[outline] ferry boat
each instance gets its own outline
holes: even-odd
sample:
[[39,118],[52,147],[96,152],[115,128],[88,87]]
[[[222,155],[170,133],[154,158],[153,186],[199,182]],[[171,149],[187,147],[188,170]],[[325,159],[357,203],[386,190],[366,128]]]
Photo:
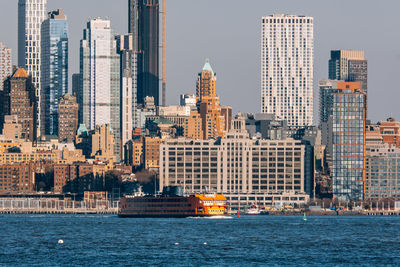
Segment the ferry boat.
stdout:
[[197,194],[186,196],[184,196],[182,187],[170,186],[165,188],[164,189],[162,195],[139,196],[141,195],[127,195],[120,199],[120,206],[118,214],[119,217],[136,217],[140,218],[149,217],[162,217],[166,218],[175,217],[195,217],[218,216],[228,215],[226,196],[219,194]]
[[259,215],[260,213],[260,212],[259,208],[255,205],[254,204],[249,208],[247,210],[246,215]]

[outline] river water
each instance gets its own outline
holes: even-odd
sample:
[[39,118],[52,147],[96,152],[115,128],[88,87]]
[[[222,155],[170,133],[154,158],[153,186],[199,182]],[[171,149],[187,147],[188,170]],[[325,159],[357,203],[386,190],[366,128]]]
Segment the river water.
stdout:
[[[393,265],[400,265],[400,217],[385,217],[309,216],[305,222],[301,216],[247,216],[215,219],[199,218],[173,219],[122,219],[112,215],[0,215],[0,266],[183,266],[306,266]],[[60,239],[64,240],[64,244],[57,244]]]

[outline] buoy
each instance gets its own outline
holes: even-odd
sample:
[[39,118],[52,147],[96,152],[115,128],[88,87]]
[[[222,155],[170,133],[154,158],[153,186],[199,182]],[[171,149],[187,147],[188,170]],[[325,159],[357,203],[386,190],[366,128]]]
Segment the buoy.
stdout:
[[240,211],[237,212],[237,217],[240,218]]
[[207,245],[207,242],[202,243],[205,245]]
[[176,241],[175,245],[179,245],[178,241],[177,243]]
[[58,242],[58,244],[63,244],[65,242],[61,239],[59,239]]

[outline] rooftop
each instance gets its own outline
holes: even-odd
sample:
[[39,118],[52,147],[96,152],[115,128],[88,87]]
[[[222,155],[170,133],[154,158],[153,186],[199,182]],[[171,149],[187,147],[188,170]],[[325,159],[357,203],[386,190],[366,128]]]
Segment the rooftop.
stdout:
[[209,59],[207,58],[203,67],[203,71],[212,71],[210,72],[214,73],[209,61]]
[[23,68],[18,68],[14,73],[12,77],[15,78],[28,78],[29,76],[25,69]]

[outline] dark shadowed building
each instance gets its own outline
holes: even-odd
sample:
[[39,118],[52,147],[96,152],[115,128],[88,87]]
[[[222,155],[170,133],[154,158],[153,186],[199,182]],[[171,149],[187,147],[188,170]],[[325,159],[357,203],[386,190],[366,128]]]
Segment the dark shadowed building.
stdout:
[[[15,71],[13,75],[6,80],[4,86],[4,90],[1,95],[2,111],[1,117],[3,118],[7,115],[16,115],[21,126],[21,133],[20,138],[32,142],[36,140],[36,133],[37,129],[36,125],[37,119],[37,99],[35,95],[35,88],[30,77],[24,68],[20,68]],[[5,121],[2,118],[1,121]]]
[[137,96],[138,104],[144,104],[144,100],[146,96],[150,96],[154,97],[155,103],[158,107],[159,103],[159,0],[129,0],[129,33],[133,33],[134,45],[134,50],[136,50],[138,54],[137,64],[138,69]]

